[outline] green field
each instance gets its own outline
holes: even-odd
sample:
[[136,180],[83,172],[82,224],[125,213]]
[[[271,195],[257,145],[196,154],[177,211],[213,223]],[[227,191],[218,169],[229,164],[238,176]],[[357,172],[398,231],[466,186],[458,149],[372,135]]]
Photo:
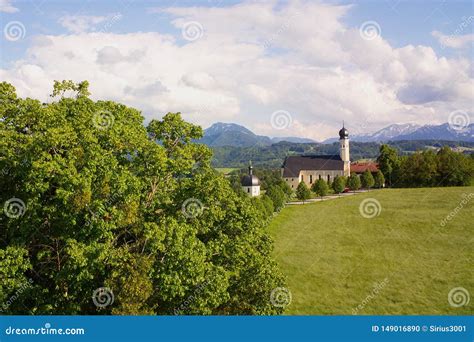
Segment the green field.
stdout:
[[[286,308],[286,314],[363,314],[438,314],[465,315],[474,313],[474,298],[466,305],[454,307],[448,303],[448,294],[452,288],[463,287],[474,297],[474,282],[473,267],[474,195],[465,197],[474,192],[474,187],[453,188],[387,189],[312,204],[287,206],[271,223],[270,231],[275,241],[274,254],[282,271],[287,277],[287,285],[292,294],[291,304]],[[364,218],[359,211],[359,204],[366,198],[374,198],[379,201],[381,208],[380,214],[373,218]],[[441,222],[456,208],[457,214],[442,227]],[[454,295],[454,305],[467,300]]]

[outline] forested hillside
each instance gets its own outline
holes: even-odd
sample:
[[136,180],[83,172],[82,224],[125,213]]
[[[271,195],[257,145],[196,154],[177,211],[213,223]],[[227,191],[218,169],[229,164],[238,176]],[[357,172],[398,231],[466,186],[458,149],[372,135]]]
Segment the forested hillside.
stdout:
[[[214,153],[212,164],[215,167],[246,167],[250,159],[255,166],[277,168],[281,166],[285,157],[289,155],[312,154],[339,154],[339,143],[326,144],[312,143],[297,143],[281,142],[268,146],[234,147],[230,146],[218,147],[212,147]],[[421,141],[392,141],[387,144],[393,147],[401,154],[410,154],[416,151],[429,148],[438,149],[443,146],[464,149],[468,153],[474,150],[474,142],[463,142],[428,140],[423,140]],[[356,161],[362,159],[376,159],[379,153],[380,144],[373,142],[366,143],[356,142],[351,142],[350,148],[351,160]]]

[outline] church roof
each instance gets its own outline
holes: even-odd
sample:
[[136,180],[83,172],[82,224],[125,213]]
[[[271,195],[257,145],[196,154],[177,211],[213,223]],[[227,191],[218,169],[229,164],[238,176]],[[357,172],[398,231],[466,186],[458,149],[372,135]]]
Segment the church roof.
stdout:
[[368,169],[370,172],[374,173],[378,171],[379,170],[379,166],[378,163],[370,162],[362,162],[360,163],[352,163],[350,168],[351,172],[359,173],[363,173],[364,172]]
[[285,160],[283,166],[283,177],[298,177],[301,170],[344,170],[344,163],[341,159],[339,155],[327,155],[313,156],[309,155],[307,156],[288,156]]
[[241,181],[241,185],[244,186],[256,186],[260,185],[260,183],[259,178],[252,174],[250,175],[246,175],[242,177]]

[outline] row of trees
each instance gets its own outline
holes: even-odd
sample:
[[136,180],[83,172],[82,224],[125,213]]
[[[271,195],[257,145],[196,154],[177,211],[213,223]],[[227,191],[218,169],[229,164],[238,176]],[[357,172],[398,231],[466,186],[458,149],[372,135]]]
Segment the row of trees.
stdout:
[[438,151],[428,150],[422,151],[406,156],[400,156],[395,149],[387,145],[380,146],[380,154],[377,160],[379,164],[380,169],[386,177],[388,186],[397,187],[421,187],[444,186],[461,186],[470,185],[474,176],[474,155],[466,155],[452,151],[449,147],[445,146]]
[[361,176],[353,173],[348,177],[340,176],[336,176],[333,182],[328,182],[322,179],[318,179],[315,183],[313,183],[310,190],[304,182],[300,182],[296,190],[296,195],[299,200],[305,201],[311,197],[311,192],[322,198],[329,193],[330,189],[337,194],[342,193],[347,188],[353,191],[359,190],[361,187],[369,190],[373,187],[379,188],[384,187],[385,179],[381,171],[379,170],[374,177],[370,171],[366,170]]

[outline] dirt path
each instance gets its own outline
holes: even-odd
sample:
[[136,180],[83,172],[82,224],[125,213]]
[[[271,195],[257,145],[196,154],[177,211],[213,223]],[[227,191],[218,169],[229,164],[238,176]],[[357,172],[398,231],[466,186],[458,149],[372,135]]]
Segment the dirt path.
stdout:
[[[368,192],[367,190],[359,190],[355,192],[352,192],[342,193],[339,195],[331,195],[323,197],[323,199],[319,198],[315,198],[307,200],[304,203],[301,201],[288,202],[285,204],[290,205],[300,205],[308,203],[323,201],[341,198],[358,194]],[[376,190],[372,190],[370,191],[374,191]]]

